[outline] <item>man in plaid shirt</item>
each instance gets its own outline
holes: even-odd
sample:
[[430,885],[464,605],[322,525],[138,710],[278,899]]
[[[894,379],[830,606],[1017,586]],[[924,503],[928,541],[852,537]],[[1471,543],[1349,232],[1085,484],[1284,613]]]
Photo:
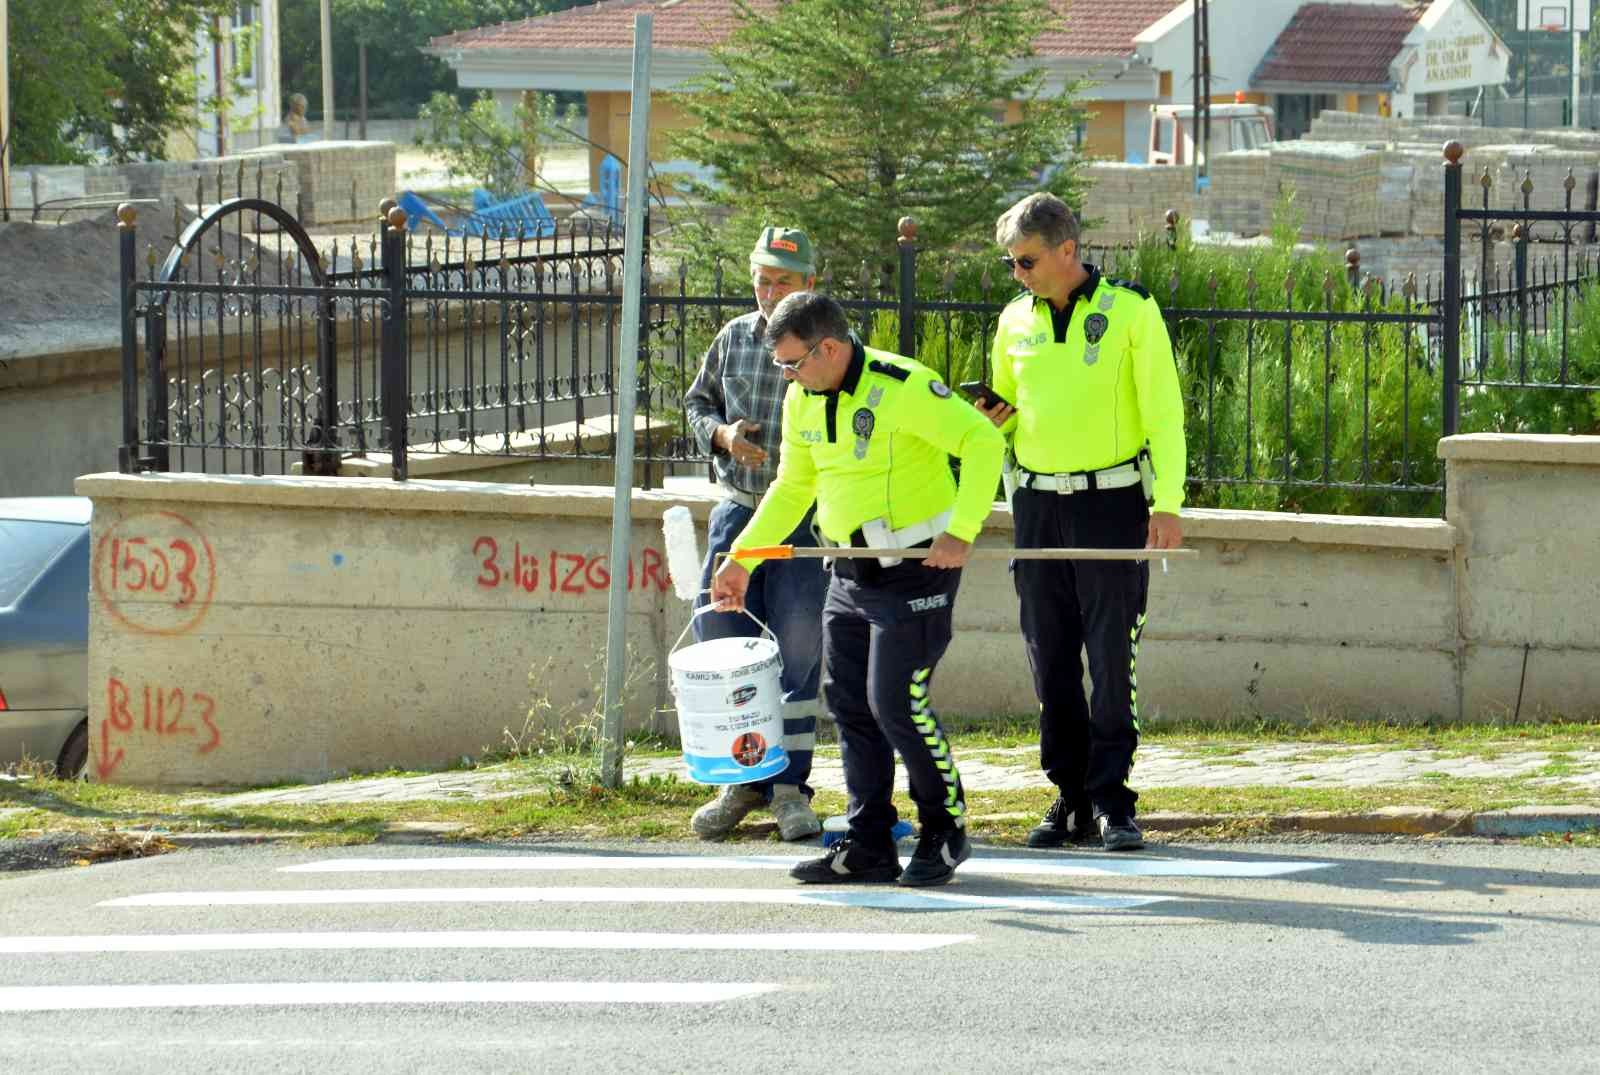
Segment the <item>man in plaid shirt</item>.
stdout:
[[[798,229],[766,227],[749,258],[757,310],[727,322],[712,343],[685,398],[685,410],[701,450],[710,453],[724,497],[711,513],[701,587],[708,589],[718,554],[726,552],[750,519],[777,470],[784,396],[788,387],[764,337],[767,318],[781,299],[814,284],[815,262],[810,239]],[[752,615],[768,625],[777,639],[783,666],[781,684],[785,697],[783,745],[790,761],[787,770],[768,781],[728,786],[693,815],[692,828],[705,840],[726,836],[751,810],[770,806],[783,840],[801,840],[821,832],[808,788],[817,719],[821,655],[821,610],[828,586],[820,558],[765,562],[753,574],[745,604]],[[759,635],[761,629],[744,614],[709,612],[693,620],[696,640]],[[814,546],[810,512],[787,541],[794,545]]]

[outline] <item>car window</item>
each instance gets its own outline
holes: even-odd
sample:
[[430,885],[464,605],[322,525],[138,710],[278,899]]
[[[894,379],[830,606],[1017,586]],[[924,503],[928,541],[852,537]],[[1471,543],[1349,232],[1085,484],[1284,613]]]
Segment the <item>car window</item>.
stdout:
[[14,604],[50,562],[83,528],[75,524],[25,520],[0,520],[0,608]]

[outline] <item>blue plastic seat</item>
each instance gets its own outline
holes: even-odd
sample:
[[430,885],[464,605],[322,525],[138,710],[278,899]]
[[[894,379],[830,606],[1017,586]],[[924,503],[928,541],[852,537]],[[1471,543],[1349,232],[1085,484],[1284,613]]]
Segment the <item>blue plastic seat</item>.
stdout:
[[463,224],[466,234],[497,239],[537,238],[552,235],[556,232],[556,221],[537,192],[529,192],[509,199],[495,201],[490,193],[480,188],[473,193],[474,212]]
[[407,228],[414,233],[422,223],[426,222],[446,235],[459,236],[465,234],[463,229],[449,227],[420,196],[410,190],[399,192],[396,199],[398,205],[407,215]]

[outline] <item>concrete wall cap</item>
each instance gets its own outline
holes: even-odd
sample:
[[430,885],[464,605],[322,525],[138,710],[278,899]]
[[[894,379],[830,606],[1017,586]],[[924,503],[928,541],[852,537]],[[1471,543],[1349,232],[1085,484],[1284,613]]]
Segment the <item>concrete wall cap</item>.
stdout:
[[[93,498],[263,505],[338,510],[354,508],[420,512],[465,511],[512,515],[556,515],[609,518],[613,491],[605,486],[513,484],[430,479],[396,482],[387,477],[254,476],[183,473],[131,475],[104,473],[81,476],[75,483],[76,494]],[[1187,537],[1200,540],[1276,542],[1448,552],[1456,546],[1456,527],[1438,519],[1404,519],[1191,508],[1182,514]],[[700,519],[720,497],[710,483],[687,485],[672,481],[673,489],[633,492],[633,518],[656,520],[668,505],[683,503]],[[1003,503],[996,504],[984,527],[1001,535],[1013,529],[1012,516]]]
[[[394,481],[389,478],[287,476],[267,477],[183,473],[130,475],[105,473],[81,476],[74,484],[76,494],[100,500],[140,500],[236,506],[250,505],[343,511],[460,512],[517,516],[611,517],[613,496],[610,486],[533,486],[467,481],[433,480]],[[690,499],[680,494],[634,490],[631,516],[637,520],[658,521],[667,507]]]
[[1438,449],[1438,459],[1467,462],[1530,463],[1600,466],[1600,436],[1475,433],[1441,438]]

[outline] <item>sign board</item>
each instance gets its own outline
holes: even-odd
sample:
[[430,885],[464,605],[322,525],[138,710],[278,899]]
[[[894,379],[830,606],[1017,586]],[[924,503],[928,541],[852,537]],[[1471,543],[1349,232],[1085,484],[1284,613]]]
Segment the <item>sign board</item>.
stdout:
[[1516,0],[1516,28],[1520,31],[1552,30],[1562,32],[1589,32],[1591,28],[1591,0]]
[[1505,80],[1510,60],[1510,52],[1468,0],[1437,0],[1408,36],[1393,68],[1396,91],[1401,94],[1415,96],[1500,84]]

